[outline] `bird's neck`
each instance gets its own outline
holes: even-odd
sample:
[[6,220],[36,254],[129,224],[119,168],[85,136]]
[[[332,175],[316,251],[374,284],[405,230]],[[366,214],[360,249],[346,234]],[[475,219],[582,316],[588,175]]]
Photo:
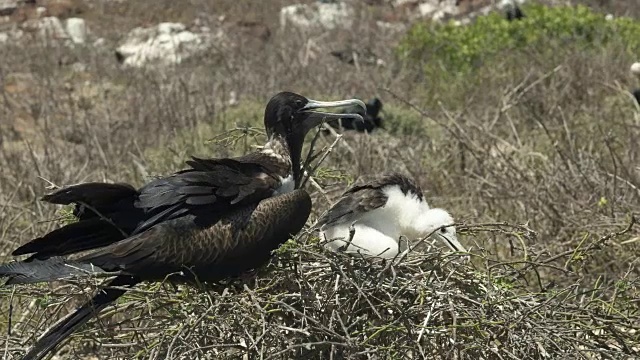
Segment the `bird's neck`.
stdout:
[[291,146],[283,136],[276,134],[272,134],[260,153],[264,155],[279,168],[282,169],[282,173],[278,175],[284,178],[292,174],[293,179],[298,179],[300,170],[300,150],[295,155],[295,151],[292,151]]

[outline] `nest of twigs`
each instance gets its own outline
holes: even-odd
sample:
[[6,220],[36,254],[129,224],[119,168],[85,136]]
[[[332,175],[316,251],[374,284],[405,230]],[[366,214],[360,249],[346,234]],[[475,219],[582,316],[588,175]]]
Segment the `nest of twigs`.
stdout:
[[[519,261],[499,262],[485,249],[473,249],[470,261],[462,255],[442,252],[427,240],[420,249],[409,249],[394,260],[370,259],[325,251],[313,236],[302,234],[279,250],[269,265],[254,274],[222,284],[195,289],[187,286],[177,289],[166,284],[155,284],[133,290],[119,303],[103,312],[97,325],[93,320],[58,351],[64,359],[126,358],[162,359],[397,359],[562,359],[631,359],[640,356],[640,339],[637,303],[623,300],[637,295],[637,286],[582,284],[578,276],[573,285],[564,287],[541,283],[537,274],[549,268],[574,274],[565,258],[560,262],[568,265],[563,269],[554,264],[559,257],[544,256],[515,242],[514,251],[524,255]],[[77,287],[68,283],[55,290],[29,287],[40,300],[28,311],[15,318],[5,350],[6,359],[16,358],[57,318],[71,310],[67,304]],[[489,233],[493,236],[525,239],[536,235],[526,227],[494,224],[462,227],[462,236],[469,244],[470,234]],[[623,232],[599,240],[581,252],[581,263],[589,262],[589,253]],[[31,301],[25,294],[25,286],[11,301]],[[83,283],[81,287],[92,291],[96,286]]]

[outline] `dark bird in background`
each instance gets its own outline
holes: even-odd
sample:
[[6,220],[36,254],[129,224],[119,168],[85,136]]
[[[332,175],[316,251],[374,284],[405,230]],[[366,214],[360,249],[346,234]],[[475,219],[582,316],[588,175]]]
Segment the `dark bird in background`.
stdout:
[[[640,83],[640,62],[637,62],[632,64],[630,70],[631,72],[638,80]],[[638,88],[634,90],[633,89],[632,93],[639,105],[640,103],[640,88]]]
[[[340,112],[346,114],[363,114],[364,122],[356,121],[352,118],[333,119],[327,122],[328,125],[339,130],[340,124],[344,130],[354,130],[360,132],[367,132],[371,133],[374,129],[379,128],[384,129],[383,120],[379,114],[383,106],[381,101],[377,97],[370,100],[366,104],[366,112],[362,113],[362,110],[356,106],[351,106],[344,109]],[[326,133],[329,130],[325,130]]]
[[[49,281],[100,273],[116,275],[95,297],[47,331],[23,359],[42,359],[75,330],[133,286],[143,281],[162,281],[166,279],[177,283],[214,282],[264,265],[270,258],[271,252],[302,229],[310,213],[312,204],[307,192],[298,188],[301,181],[300,158],[305,135],[325,119],[341,117],[346,115],[318,112],[314,109],[355,105],[365,108],[364,102],[355,99],[331,102],[314,101],[293,93],[283,92],[274,96],[266,106],[264,120],[268,141],[261,150],[235,158],[206,159],[194,158],[187,162],[188,168],[168,176],[155,179],[138,189],[126,184],[86,183],[63,188],[43,197],[44,201],[55,204],[75,204],[74,214],[79,220],[55,230],[16,249],[12,255],[32,254],[27,260],[0,265],[0,277],[8,278],[6,284],[23,284]],[[62,256],[87,251],[72,260]],[[348,116],[361,119],[359,115]]]
[[505,15],[507,20],[510,21],[518,20],[522,19],[526,17],[517,3],[513,2],[511,2],[505,5]]

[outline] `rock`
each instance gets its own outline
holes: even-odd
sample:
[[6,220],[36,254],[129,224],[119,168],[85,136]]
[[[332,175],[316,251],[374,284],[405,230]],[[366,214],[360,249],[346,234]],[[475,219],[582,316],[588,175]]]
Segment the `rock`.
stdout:
[[640,62],[636,62],[632,64],[630,68],[631,73],[639,77],[640,79]]
[[32,34],[46,41],[62,41],[62,44],[69,46],[76,44],[81,44],[86,42],[89,34],[89,30],[84,19],[78,18],[68,18],[63,24],[59,18],[52,16],[41,18],[30,18],[19,25],[18,29],[12,31],[11,38],[16,39],[21,37],[22,33]]
[[391,4],[395,7],[402,6],[404,6],[408,4],[415,4],[419,2],[416,0],[396,0]]
[[441,3],[437,11],[434,12],[431,16],[432,19],[436,21],[442,21],[447,19],[458,14],[459,10],[454,2],[449,1]]
[[418,11],[420,15],[420,16],[424,17],[428,16],[432,14],[438,10],[438,6],[434,4],[427,2],[425,3],[421,3],[418,7]]
[[406,30],[406,26],[404,23],[400,22],[393,22],[377,21],[376,24],[380,29],[391,33],[397,33],[402,32]]
[[34,25],[38,32],[38,34],[44,38],[51,39],[67,39],[68,35],[65,30],[60,20],[56,17],[46,17],[35,21],[33,25]]
[[77,63],[73,63],[71,66],[72,71],[79,73],[82,73],[86,71],[87,69],[87,65],[83,63],[79,62],[75,62]]
[[16,11],[18,5],[18,1],[16,0],[0,0],[0,16],[8,16],[12,14]]
[[86,24],[84,19],[78,18],[68,18],[65,23],[66,31],[72,41],[77,44],[81,44],[85,43],[87,36],[87,29]]
[[162,65],[178,64],[191,56],[208,48],[215,37],[221,37],[221,33],[214,36],[210,33],[194,33],[187,30],[185,25],[178,23],[161,23],[154,27],[148,28],[136,28],[131,31],[122,45],[116,49],[116,57],[118,61],[127,66],[142,67],[151,63]]
[[350,28],[353,23],[354,10],[348,5],[342,2],[338,3],[316,3],[310,5],[304,4],[299,4],[282,7],[280,13],[280,24],[282,31],[286,28],[288,24],[303,29],[309,29],[330,30],[339,27],[346,28]]

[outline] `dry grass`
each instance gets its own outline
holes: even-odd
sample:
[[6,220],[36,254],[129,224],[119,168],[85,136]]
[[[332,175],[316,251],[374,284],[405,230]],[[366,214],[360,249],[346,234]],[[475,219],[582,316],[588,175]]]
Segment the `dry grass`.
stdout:
[[[134,26],[168,20],[219,25],[218,15],[228,14],[221,26],[235,30],[239,19],[264,22],[272,32],[265,44],[242,33],[230,33],[228,42],[178,67],[161,71],[120,70],[110,50],[93,47],[70,49],[35,42],[0,48],[0,141],[0,261],[9,261],[10,250],[56,226],[56,209],[36,201],[46,190],[45,178],[58,185],[87,181],[126,181],[141,185],[148,176],[175,171],[189,155],[226,156],[245,152],[265,140],[260,130],[262,108],[271,95],[286,88],[317,99],[380,96],[390,131],[364,135],[346,134],[321,166],[316,178],[327,196],[308,186],[315,203],[309,225],[356,178],[385,171],[403,171],[419,180],[433,205],[449,209],[460,222],[461,242],[473,250],[470,263],[426,245],[401,261],[385,263],[327,253],[306,233],[278,252],[271,264],[253,277],[204,289],[179,288],[155,283],[138,288],[77,334],[61,351],[68,358],[220,358],[323,358],[535,359],[539,358],[630,359],[640,357],[638,264],[640,232],[632,220],[640,202],[640,171],[639,167],[640,110],[625,91],[633,86],[626,71],[632,60],[622,46],[613,45],[587,54],[568,46],[548,52],[501,56],[499,62],[482,67],[471,76],[455,80],[425,79],[421,68],[395,60],[391,46],[398,38],[374,27],[376,12],[362,9],[353,31],[336,30],[315,35],[278,31],[276,7],[240,1],[197,1],[185,5],[167,1],[101,2],[86,9],[90,27],[112,45]],[[0,351],[6,359],[16,359],[51,324],[94,290],[97,280],[86,282],[0,288]],[[328,51],[355,44],[368,47],[387,62],[387,68],[356,67],[338,62]],[[240,104],[231,108],[227,101],[230,91],[238,93]],[[318,147],[329,146],[334,138],[319,138]],[[114,17],[113,26],[105,26],[105,17]]]

